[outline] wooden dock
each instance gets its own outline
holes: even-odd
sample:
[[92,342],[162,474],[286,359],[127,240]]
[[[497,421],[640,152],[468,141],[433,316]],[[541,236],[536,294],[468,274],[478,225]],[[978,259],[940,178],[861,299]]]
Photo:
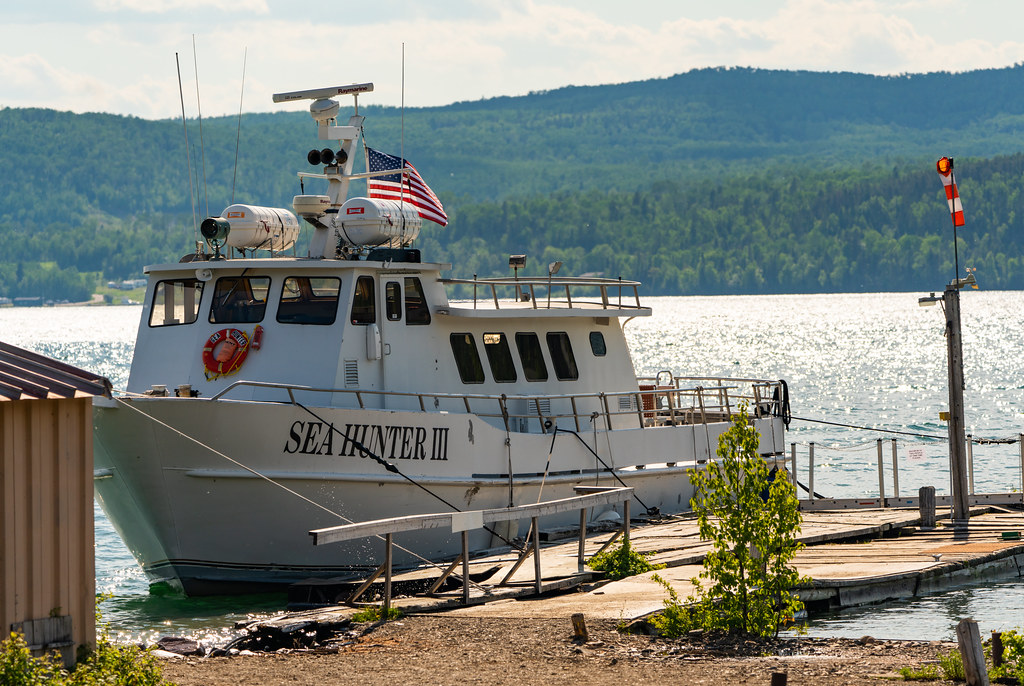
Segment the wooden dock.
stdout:
[[[1024,575],[1024,512],[988,507],[975,507],[967,530],[956,530],[941,520],[934,530],[921,530],[918,509],[873,509],[805,512],[800,540],[807,546],[795,558],[795,567],[814,582],[797,590],[811,612],[934,593],[958,585],[998,578],[1016,578]],[[545,544],[541,552],[542,596],[536,596],[533,564],[522,565],[506,585],[499,585],[516,560],[516,554],[507,553],[474,558],[469,568],[478,585],[472,588],[469,604],[464,606],[461,588],[442,595],[397,597],[391,602],[406,613],[445,610],[464,616],[565,617],[580,611],[589,617],[630,621],[660,610],[667,594],[649,573],[614,582],[604,581],[590,570],[578,571],[578,539],[571,538]],[[698,575],[710,543],[700,540],[694,517],[681,517],[645,524],[635,524],[630,533],[632,545],[640,551],[652,553],[651,561],[667,565],[658,572],[685,599],[692,591],[690,580]],[[321,617],[330,622],[352,613],[352,608],[336,607],[291,614],[273,621],[285,626]],[[613,534],[589,534],[586,543],[586,556],[594,554]],[[395,575],[394,579],[435,574],[431,569]]]

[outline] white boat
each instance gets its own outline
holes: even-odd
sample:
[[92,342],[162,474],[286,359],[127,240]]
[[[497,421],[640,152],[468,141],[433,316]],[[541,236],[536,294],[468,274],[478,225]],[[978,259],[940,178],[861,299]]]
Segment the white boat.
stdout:
[[[326,180],[327,194],[296,196],[292,211],[235,204],[202,225],[212,252],[146,268],[148,285],[126,394],[95,403],[95,491],[102,507],[152,582],[166,582],[191,594],[240,592],[317,577],[333,577],[364,571],[380,563],[380,543],[313,547],[307,531],[336,524],[410,514],[503,507],[569,496],[580,485],[629,485],[637,490],[634,511],[672,513],[688,509],[692,490],[686,471],[714,457],[718,439],[741,402],[748,401],[765,457],[783,454],[788,398],[780,381],[682,377],[666,371],[648,378],[637,377],[623,331],[628,321],[652,314],[641,302],[636,281],[559,275],[552,264],[539,277],[519,276],[520,257],[512,258],[513,277],[457,280],[441,276],[451,265],[423,261],[413,245],[423,218],[411,199],[347,198],[350,179],[393,179],[397,170],[353,173],[362,124],[357,99],[371,84],[279,94],[274,100],[309,99],[320,139],[340,146],[309,157],[323,173],[299,175]],[[455,555],[461,537],[433,530],[395,541],[410,551],[403,561]],[[470,538],[474,550],[500,546],[516,535],[515,525],[501,531],[477,530]],[[294,256],[299,215],[314,226],[307,256]],[[355,96],[355,115],[339,126],[337,96]]]

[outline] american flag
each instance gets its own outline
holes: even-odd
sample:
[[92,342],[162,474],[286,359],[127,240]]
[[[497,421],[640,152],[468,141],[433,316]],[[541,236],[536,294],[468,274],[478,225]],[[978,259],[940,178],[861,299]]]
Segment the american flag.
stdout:
[[436,195],[423,180],[414,167],[407,160],[365,147],[369,172],[405,169],[405,186],[403,191],[400,173],[368,178],[368,191],[371,198],[387,199],[407,202],[415,206],[420,217],[433,221],[443,226],[447,225],[448,219],[440,201]]

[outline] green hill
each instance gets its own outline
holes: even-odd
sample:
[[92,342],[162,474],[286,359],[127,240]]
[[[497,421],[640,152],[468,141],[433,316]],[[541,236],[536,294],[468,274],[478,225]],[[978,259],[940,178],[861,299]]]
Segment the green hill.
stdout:
[[[452,219],[448,229],[428,230],[421,241],[425,256],[451,258],[459,275],[505,273],[507,252],[563,253],[572,272],[597,271],[645,280],[653,293],[689,293],[930,288],[951,276],[939,265],[948,253],[940,185],[930,165],[942,154],[956,155],[969,223],[961,256],[992,261],[999,287],[1023,287],[1015,203],[1020,182],[1018,151],[1024,150],[1024,65],[995,70],[882,77],[857,74],[734,69],[702,69],[664,79],[595,87],[580,87],[405,111],[404,152],[443,199]],[[135,276],[143,263],[171,260],[192,249],[194,233],[182,122],[22,108],[0,110],[0,236],[8,250],[0,262],[0,295],[21,295],[58,275],[88,291],[86,272],[120,279]],[[232,201],[287,207],[299,188],[295,171],[314,171],[304,160],[308,149],[322,146],[306,113],[244,114],[235,171],[236,118],[205,119],[201,147],[198,123],[188,122],[198,218],[218,212]],[[364,107],[369,145],[398,154],[401,137],[397,108]],[[898,260],[899,279],[877,280],[878,259]],[[321,192],[312,181],[304,191]]]

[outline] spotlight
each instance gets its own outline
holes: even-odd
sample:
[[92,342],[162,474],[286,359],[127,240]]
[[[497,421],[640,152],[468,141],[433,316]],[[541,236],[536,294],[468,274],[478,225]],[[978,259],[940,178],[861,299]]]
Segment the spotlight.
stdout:
[[319,150],[309,150],[309,152],[307,155],[307,160],[310,165],[319,165],[321,162],[321,154]]
[[336,160],[337,164],[342,165],[347,162],[348,156],[344,149],[339,149],[336,155]]
[[326,165],[329,165],[333,163],[335,158],[334,152],[328,148],[324,148],[320,153],[321,162]]

